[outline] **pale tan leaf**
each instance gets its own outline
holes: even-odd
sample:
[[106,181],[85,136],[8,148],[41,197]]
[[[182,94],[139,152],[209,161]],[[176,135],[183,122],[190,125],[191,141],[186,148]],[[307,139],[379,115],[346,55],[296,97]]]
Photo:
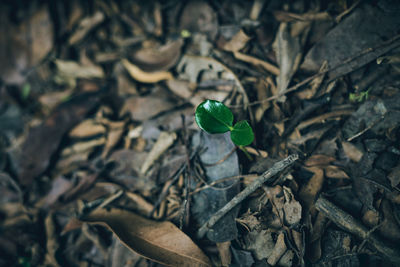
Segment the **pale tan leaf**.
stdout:
[[324,180],[324,175],[323,170],[318,167],[311,167],[305,169],[307,170],[314,173],[314,174],[308,182],[300,189],[299,196],[302,201],[304,210],[306,215],[309,210],[314,203],[314,202],[317,195],[322,188],[322,187]]
[[140,68],[145,71],[154,71],[167,70],[176,64],[181,54],[181,48],[183,44],[183,39],[179,39],[168,43],[159,47],[143,48],[135,52],[132,57],[132,61]]
[[363,155],[363,152],[356,147],[356,146],[349,142],[342,141],[342,145],[344,152],[348,158],[349,158],[355,162],[359,162],[361,159]]
[[129,248],[144,257],[168,266],[211,266],[209,259],[195,244],[191,239],[173,224],[169,222],[159,222],[146,219],[131,212],[119,209],[97,209],[80,219],[84,221],[105,225],[116,234],[119,239]]
[[349,176],[342,170],[336,166],[332,165],[324,167],[325,175],[325,176],[329,178],[344,179],[349,179]]
[[70,131],[69,136],[73,138],[85,138],[97,135],[104,134],[106,130],[104,126],[96,122],[92,119],[87,119],[76,126]]
[[145,72],[135,65],[131,63],[127,60],[123,58],[121,62],[133,79],[143,83],[156,83],[160,81],[173,79],[172,73],[164,71],[150,72]]
[[335,158],[330,156],[319,154],[315,154],[317,155],[313,155],[307,159],[304,163],[305,166],[310,167],[316,166],[325,165],[329,164],[335,160]]
[[234,52],[241,50],[243,48],[244,48],[247,43],[251,38],[245,34],[243,30],[239,30],[232,38],[232,39],[225,43],[222,48],[227,51]]
[[159,137],[153,147],[148,156],[143,164],[141,169],[141,173],[146,173],[156,160],[171,146],[177,137],[176,133],[172,132],[172,133],[165,132],[161,132],[160,136]]

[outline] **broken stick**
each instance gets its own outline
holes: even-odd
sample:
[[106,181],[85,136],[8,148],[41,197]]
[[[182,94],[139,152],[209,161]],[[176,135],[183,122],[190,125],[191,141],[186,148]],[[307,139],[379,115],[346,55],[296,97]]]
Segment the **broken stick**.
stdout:
[[208,221],[201,226],[197,233],[197,238],[202,238],[207,232],[210,228],[214,226],[216,222],[220,219],[252,193],[267,181],[274,176],[285,169],[287,167],[293,164],[298,158],[298,154],[294,154],[289,156],[283,160],[276,163],[269,169],[260,176],[242,191],[233,198],[224,206],[219,210],[212,216],[210,217]]
[[400,263],[400,251],[387,245],[373,234],[361,223],[349,214],[344,211],[323,197],[321,195],[315,203],[316,208],[321,212],[334,223],[338,226],[346,231],[351,233],[357,236],[362,239],[366,240],[378,251],[387,257],[391,261],[395,263]]

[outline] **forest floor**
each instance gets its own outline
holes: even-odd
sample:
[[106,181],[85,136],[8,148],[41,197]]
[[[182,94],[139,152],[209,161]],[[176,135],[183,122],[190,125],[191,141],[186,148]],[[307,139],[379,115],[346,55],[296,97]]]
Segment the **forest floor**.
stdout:
[[[280,1],[276,0],[232,1],[104,1],[20,1],[0,2],[0,266],[359,266],[400,266],[400,6],[389,0],[365,1]],[[235,121],[248,120],[256,137],[250,146],[239,149],[232,142],[228,134],[209,134],[199,129],[194,116],[196,107],[207,99],[220,101],[232,110]],[[216,217],[227,204],[231,209],[220,218]]]

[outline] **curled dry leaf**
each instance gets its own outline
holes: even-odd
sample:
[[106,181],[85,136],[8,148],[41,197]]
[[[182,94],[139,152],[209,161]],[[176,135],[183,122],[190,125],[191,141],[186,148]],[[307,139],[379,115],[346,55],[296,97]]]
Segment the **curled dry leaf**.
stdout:
[[41,5],[42,7],[27,16],[24,16],[24,20],[18,25],[14,24],[11,18],[15,12],[7,8],[7,4],[1,6],[0,15],[1,19],[0,28],[1,35],[0,38],[0,60],[2,63],[0,66],[0,77],[5,83],[14,84],[22,84],[25,80],[27,74],[27,70],[36,65],[50,52],[53,46],[54,35],[53,32],[53,25],[49,11],[46,5]]
[[71,86],[69,87],[74,87],[76,84],[76,79],[81,78],[89,79],[96,78],[103,78],[105,74],[103,70],[100,66],[92,65],[85,65],[79,64],[74,61],[68,61],[57,59],[54,62],[57,69],[57,74],[55,77],[55,82],[62,84],[67,84]]
[[[278,93],[284,92],[287,88],[290,82],[292,77],[297,70],[300,62],[301,56],[301,49],[300,38],[291,36],[289,27],[287,23],[281,23],[277,35],[276,39],[274,43],[274,48],[276,51],[278,61],[280,68],[280,72],[277,78]],[[278,99],[280,102],[284,102],[286,98],[282,97]]]
[[178,39],[157,48],[143,48],[135,52],[131,59],[136,66],[145,71],[153,72],[154,71],[167,70],[175,65],[179,59],[181,54],[181,50],[183,43],[183,39]]
[[[177,66],[177,71],[179,74],[179,78],[183,80],[187,80],[195,85],[199,81],[203,81],[207,80],[218,79],[233,81],[236,88],[243,96],[243,100],[245,108],[246,108],[249,102],[247,94],[238,78],[230,69],[213,58],[196,56],[190,56],[184,55],[180,61]],[[209,93],[207,91],[208,97],[209,99]],[[226,96],[229,92],[225,92]]]
[[280,233],[278,236],[278,238],[270,256],[269,256],[267,261],[268,263],[269,264],[273,266],[276,264],[286,251],[287,249],[287,247],[285,243],[285,237],[284,233]]
[[164,71],[150,72],[146,72],[142,70],[137,66],[131,63],[127,60],[126,59],[122,59],[122,63],[123,65],[131,76],[134,79],[140,82],[145,83],[156,83],[160,81],[173,79],[172,73]]
[[230,40],[223,44],[222,49],[232,52],[236,52],[244,48],[247,43],[251,38],[245,34],[243,30],[239,30]]
[[156,160],[171,146],[177,137],[176,133],[172,132],[172,133],[165,132],[161,132],[160,135],[149,154],[142,166],[141,171],[142,174],[146,173]]
[[300,189],[299,196],[302,201],[303,201],[303,205],[305,212],[306,215],[310,209],[313,205],[316,197],[320,190],[321,190],[324,180],[324,174],[322,169],[318,167],[309,167],[311,168],[307,168],[307,170],[313,173],[315,173],[314,174],[308,182]]
[[342,147],[344,152],[348,158],[355,162],[359,162],[361,159],[363,155],[363,152],[356,147],[356,146],[349,142],[342,141]]
[[209,39],[214,40],[218,33],[218,20],[216,12],[212,8],[207,2],[202,0],[197,1],[188,1],[183,10],[180,18],[179,29],[182,30],[187,30],[194,33],[199,32],[207,35]]
[[105,17],[105,16],[102,12],[98,11],[96,13],[89,17],[87,17],[81,20],[78,27],[75,32],[71,35],[68,41],[69,45],[74,45],[81,41],[90,31],[104,21]]
[[88,222],[105,225],[118,236],[119,239],[130,249],[144,257],[168,266],[211,266],[209,259],[195,244],[191,239],[173,224],[169,222],[156,222],[142,217],[128,211],[112,208],[114,209],[99,209],[95,210],[89,214],[82,217],[81,220]]
[[338,167],[333,165],[328,166],[324,167],[325,175],[325,176],[329,178],[344,179],[349,179],[349,176],[342,170]]
[[92,136],[101,135],[105,134],[106,130],[104,126],[101,124],[92,119],[87,119],[82,122],[76,126],[70,131],[69,136],[73,138],[87,138]]
[[126,112],[130,113],[132,119],[136,121],[144,121],[149,119],[165,111],[172,109],[175,105],[164,97],[148,96],[142,97],[134,96],[125,100],[124,104],[121,110],[121,115]]

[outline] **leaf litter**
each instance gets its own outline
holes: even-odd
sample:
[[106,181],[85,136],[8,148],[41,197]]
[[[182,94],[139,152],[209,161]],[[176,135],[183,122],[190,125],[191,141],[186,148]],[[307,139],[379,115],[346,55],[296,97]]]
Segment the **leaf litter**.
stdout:
[[[1,207],[0,265],[105,266],[190,266],[363,266],[367,263],[383,266],[399,265],[400,219],[400,150],[398,139],[400,135],[399,50],[399,8],[391,1],[340,1],[333,3],[296,1],[288,3],[255,0],[250,2],[230,1],[143,2],[107,1],[49,3],[35,0],[25,4],[1,3],[0,59],[3,63],[0,69],[0,198]],[[194,110],[206,99],[221,101],[232,110],[234,119],[229,126],[248,120],[256,140],[243,149],[255,157],[252,161],[223,134],[210,135],[200,130],[195,122]]]

